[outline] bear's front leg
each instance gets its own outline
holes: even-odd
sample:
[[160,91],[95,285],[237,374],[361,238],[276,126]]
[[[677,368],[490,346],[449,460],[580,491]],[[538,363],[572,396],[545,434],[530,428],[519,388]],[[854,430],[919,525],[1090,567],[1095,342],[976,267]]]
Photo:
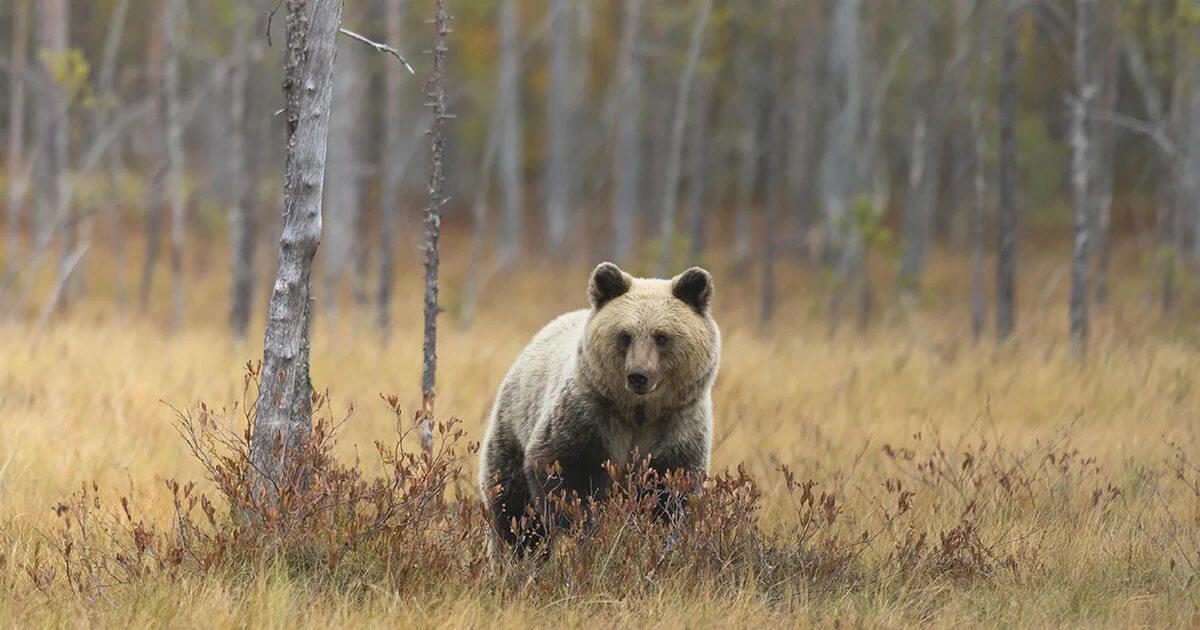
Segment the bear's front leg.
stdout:
[[[656,474],[658,478],[656,486],[650,490],[658,495],[655,515],[664,522],[676,526],[683,522],[689,496],[699,491],[703,476],[707,466],[707,457],[702,445],[685,443],[676,444],[662,449],[650,456],[649,466]],[[666,480],[668,473],[675,475],[686,473],[689,477],[687,484],[668,487]]]
[[577,497],[581,501],[584,518],[590,518],[593,503],[603,500],[611,480],[604,464],[610,459],[598,431],[590,424],[572,423],[566,418],[558,417],[548,423],[534,436],[526,450],[525,471],[535,506],[542,521],[553,529],[568,530],[574,525],[574,515],[563,508]]

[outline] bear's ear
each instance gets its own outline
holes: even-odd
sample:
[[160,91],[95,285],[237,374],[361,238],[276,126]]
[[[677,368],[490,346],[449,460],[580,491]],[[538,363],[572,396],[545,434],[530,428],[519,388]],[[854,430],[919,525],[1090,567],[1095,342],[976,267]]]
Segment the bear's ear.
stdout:
[[671,285],[672,293],[675,297],[686,303],[699,313],[704,314],[708,311],[713,292],[713,282],[710,273],[699,267],[692,267],[674,278]]
[[597,266],[592,273],[589,283],[589,300],[594,309],[599,309],[608,302],[624,294],[632,287],[632,277],[625,273],[616,265],[610,262],[604,262]]

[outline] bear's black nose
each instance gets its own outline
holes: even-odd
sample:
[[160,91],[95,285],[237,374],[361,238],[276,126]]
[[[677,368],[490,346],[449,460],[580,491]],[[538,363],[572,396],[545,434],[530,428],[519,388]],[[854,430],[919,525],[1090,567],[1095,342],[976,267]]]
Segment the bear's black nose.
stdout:
[[648,382],[648,378],[645,374],[638,372],[632,372],[628,374],[627,378],[630,385],[635,388],[644,388]]

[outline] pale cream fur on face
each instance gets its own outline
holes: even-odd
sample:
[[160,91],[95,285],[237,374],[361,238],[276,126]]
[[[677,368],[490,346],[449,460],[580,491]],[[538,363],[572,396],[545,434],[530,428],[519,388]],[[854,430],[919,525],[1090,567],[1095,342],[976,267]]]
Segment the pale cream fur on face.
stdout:
[[[701,270],[690,270],[671,280],[634,278],[621,272],[615,287],[600,287],[617,294],[596,306],[596,295],[593,291],[593,311],[588,320],[581,356],[589,365],[594,385],[618,404],[643,406],[652,409],[666,410],[691,403],[700,382],[711,378],[719,358],[719,332],[708,311],[708,303],[712,293],[711,278]],[[679,284],[686,274],[686,281],[703,283],[701,301],[690,304],[679,297]],[[630,384],[630,374],[644,375],[646,383],[641,392]]]

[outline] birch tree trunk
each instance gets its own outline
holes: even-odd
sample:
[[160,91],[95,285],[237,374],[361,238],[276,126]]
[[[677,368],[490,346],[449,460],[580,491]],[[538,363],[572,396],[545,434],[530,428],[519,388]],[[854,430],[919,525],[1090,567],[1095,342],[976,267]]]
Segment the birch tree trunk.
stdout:
[[704,35],[712,8],[713,0],[702,0],[691,31],[687,56],[677,87],[666,170],[665,191],[661,213],[660,236],[662,251],[659,267],[659,277],[669,277],[672,258],[672,239],[675,229],[675,218],[678,202],[678,194],[684,136],[692,83],[703,47]]
[[322,223],[322,197],[332,89],[332,73],[342,6],[342,0],[312,0],[311,16],[308,0],[286,0],[285,80],[287,147],[284,193],[284,224],[279,251],[277,273],[271,296],[264,342],[264,355],[252,437],[251,462],[266,479],[259,479],[260,494],[296,479],[283,479],[289,458],[300,450],[311,429],[311,387],[309,364],[310,281],[313,259],[320,243]]
[[5,255],[3,267],[5,276],[14,274],[16,262],[20,249],[21,212],[24,195],[26,168],[24,162],[25,136],[25,77],[29,39],[29,11],[31,0],[14,0],[12,23],[12,44],[11,57],[12,69],[9,82],[9,109],[7,157],[8,179],[5,222]]
[[170,251],[171,279],[171,304],[170,329],[178,332],[184,316],[183,253],[185,233],[185,210],[183,134],[180,108],[179,81],[180,32],[183,7],[182,0],[168,0],[165,9],[163,30],[166,59],[163,75],[165,103],[167,189],[171,212]]
[[[365,49],[359,46],[351,46],[339,51],[333,80],[334,99],[330,125],[327,168],[328,174],[325,195],[325,248],[322,255],[323,313],[331,322],[336,322],[339,309],[338,287],[358,269],[358,259],[363,246],[360,236],[362,201],[359,160],[366,98],[366,86],[363,71]],[[352,280],[353,291],[357,301],[361,280],[355,276]]]
[[1093,0],[1075,0],[1075,37],[1073,67],[1077,91],[1070,100],[1071,146],[1072,152],[1071,171],[1071,187],[1073,202],[1074,236],[1069,313],[1070,337],[1073,349],[1078,356],[1086,355],[1088,339],[1088,316],[1089,294],[1088,288],[1089,246],[1088,232],[1091,200],[1091,171],[1095,163],[1091,153],[1091,125],[1088,119],[1095,87],[1090,66],[1092,29],[1094,9]]
[[[752,262],[752,216],[759,176],[761,149],[765,132],[761,126],[764,74],[762,60],[758,58],[758,44],[752,39],[735,51],[738,67],[743,69],[739,74],[736,104],[739,133],[736,140],[737,178],[734,206],[733,245],[733,265],[736,270],[747,270]],[[750,17],[745,14],[738,19],[742,24],[741,36],[746,37],[745,21]]]
[[1017,74],[1019,59],[1018,44],[1020,9],[1014,6],[1005,7],[1003,22],[1002,51],[998,100],[999,138],[999,167],[997,219],[996,223],[997,251],[996,277],[997,307],[996,333],[999,341],[1006,341],[1014,334],[1016,323],[1015,271],[1017,228],[1017,214],[1015,198],[1017,148],[1016,125],[1018,98]]
[[636,51],[641,20],[642,0],[624,0],[621,42],[617,63],[615,96],[612,108],[616,123],[615,139],[613,151],[613,173],[614,187],[612,217],[612,258],[620,263],[626,261],[632,249],[641,179],[641,152],[639,131],[641,115],[641,67]]
[[855,225],[845,217],[858,179],[856,149],[860,134],[860,123],[863,101],[861,71],[862,60],[860,36],[861,0],[838,1],[834,6],[828,57],[832,112],[832,118],[826,128],[825,151],[822,162],[820,182],[824,232],[824,259],[834,262],[840,258],[843,247],[855,240]]
[[987,106],[986,75],[991,66],[992,41],[990,35],[990,19],[994,12],[987,10],[991,5],[985,0],[979,0],[980,4],[975,9],[977,13],[974,22],[977,46],[974,88],[970,114],[971,124],[972,168],[974,197],[972,205],[970,223],[971,257],[971,307],[973,340],[977,343],[982,338],[985,322],[985,312],[983,282],[984,268],[984,228],[987,199],[986,157],[987,153],[987,129],[984,123]]
[[228,220],[229,224],[231,277],[229,322],[232,335],[239,340],[247,335],[253,297],[254,237],[253,213],[248,204],[250,188],[254,183],[246,177],[247,166],[245,142],[248,130],[245,120],[250,59],[249,42],[253,20],[251,13],[239,7],[236,11],[236,21],[233,46],[233,63],[229,79],[230,86],[227,156]]
[[860,272],[864,245],[859,227],[852,212],[852,203],[862,175],[863,158],[859,154],[864,103],[864,64],[861,36],[862,0],[847,0],[835,4],[829,55],[829,81],[832,92],[833,117],[827,128],[826,149],[821,168],[821,190],[824,221],[823,257],[836,265],[836,280],[830,299],[830,336],[835,335],[840,322],[842,302],[852,280]]
[[[108,22],[96,87],[99,104],[93,111],[91,134],[95,137],[102,133],[109,122],[111,111],[117,101],[115,86],[118,56],[124,37],[124,31],[131,0],[117,0]],[[112,231],[115,266],[115,295],[118,312],[123,312],[125,304],[125,231],[126,211],[123,204],[119,203],[115,209],[114,227]],[[120,154],[116,152],[107,161],[105,168],[109,194],[114,200],[119,195],[118,176],[123,167]],[[82,284],[87,265],[81,263],[76,274]],[[86,229],[90,242],[91,218]]]
[[[1131,37],[1123,37],[1122,44],[1130,75],[1138,89],[1149,120],[1148,132],[1159,150],[1163,175],[1159,177],[1156,216],[1159,239],[1158,261],[1156,265],[1161,281],[1161,304],[1164,314],[1172,309],[1175,301],[1175,269],[1177,262],[1177,244],[1179,204],[1189,186],[1188,182],[1192,176],[1187,147],[1174,140],[1180,135],[1181,100],[1187,100],[1179,76],[1175,76],[1172,92],[1176,98],[1169,111],[1164,104],[1164,97],[1159,91],[1156,79],[1151,73],[1141,48]],[[1178,47],[1176,52],[1178,64],[1186,47]]]
[[523,247],[523,217],[524,193],[523,162],[524,158],[520,95],[521,91],[521,46],[519,38],[518,0],[503,0],[499,3],[498,14],[500,45],[499,76],[497,107],[502,115],[499,125],[498,176],[503,217],[498,265],[502,267],[515,263]]
[[690,255],[692,262],[697,264],[706,249],[707,192],[710,184],[710,165],[711,161],[709,135],[712,131],[710,116],[713,82],[711,77],[700,77],[693,96],[693,120],[689,133],[690,170],[686,200]]
[[[1096,256],[1094,277],[1096,304],[1102,308],[1107,305],[1109,295],[1108,272],[1110,248],[1111,214],[1115,152],[1115,130],[1112,124],[1095,124],[1093,134],[1096,139],[1096,146],[1092,154],[1096,162],[1093,171],[1094,177],[1091,188],[1095,214],[1093,243]],[[1100,93],[1096,109],[1105,112],[1115,111],[1118,100],[1120,46],[1117,29],[1115,0],[1104,0],[1102,12],[1101,44],[1096,49],[1103,51],[1099,56],[1100,62],[1098,81]]]
[[549,256],[554,260],[562,257],[568,230],[573,172],[573,164],[571,160],[571,96],[574,79],[572,75],[572,0],[550,0],[551,22],[551,43],[549,53],[550,74],[546,106],[547,136],[543,210],[544,242]]
[[164,188],[166,173],[166,126],[163,118],[164,98],[164,83],[163,78],[166,62],[164,26],[166,18],[166,4],[172,0],[162,0],[153,3],[152,15],[148,21],[151,30],[146,37],[147,80],[153,105],[147,115],[148,148],[147,152],[151,166],[150,180],[147,186],[146,213],[144,228],[144,251],[139,290],[139,302],[142,313],[148,311],[161,245]]
[[775,278],[776,235],[783,188],[784,147],[783,76],[781,53],[778,46],[781,40],[778,23],[770,26],[772,43],[769,64],[769,92],[772,96],[768,109],[766,158],[767,170],[765,181],[764,208],[762,229],[761,264],[762,279],[760,302],[760,325],[765,328],[771,321],[776,301]]
[[[407,161],[401,157],[404,152],[404,127],[401,123],[402,95],[402,83],[404,79],[399,72],[389,69],[385,72],[384,137],[380,215],[380,274],[377,295],[377,326],[386,339],[390,331],[392,292],[394,284],[396,238],[399,222],[399,209],[401,204],[402,164]],[[407,0],[386,0],[385,29],[388,37],[398,40],[402,37]]]
[[50,246],[57,226],[63,226],[65,237],[61,251],[60,272],[75,246],[77,225],[68,214],[71,210],[62,195],[66,173],[69,148],[68,124],[69,106],[64,86],[53,79],[52,66],[67,50],[68,15],[65,0],[41,0],[35,3],[37,10],[37,44],[42,76],[46,81],[35,110],[37,135],[36,199],[34,220],[35,250],[40,251]]
[[799,41],[797,45],[796,74],[793,80],[786,176],[787,184],[787,203],[791,204],[794,217],[791,238],[801,256],[806,258],[811,257],[809,232],[812,228],[815,218],[813,214],[814,196],[814,174],[813,161],[818,117],[817,82],[821,27],[821,2],[803,2]]
[[902,294],[915,297],[919,292],[929,228],[931,210],[927,190],[932,174],[928,160],[930,149],[929,127],[932,100],[930,73],[930,34],[931,8],[928,0],[915,0],[911,5],[913,23],[912,32],[914,72],[911,88],[913,123],[909,159],[908,185],[905,209],[902,254],[898,274],[898,285]]

